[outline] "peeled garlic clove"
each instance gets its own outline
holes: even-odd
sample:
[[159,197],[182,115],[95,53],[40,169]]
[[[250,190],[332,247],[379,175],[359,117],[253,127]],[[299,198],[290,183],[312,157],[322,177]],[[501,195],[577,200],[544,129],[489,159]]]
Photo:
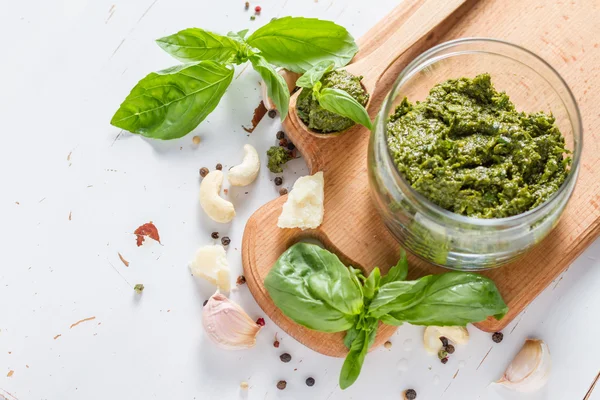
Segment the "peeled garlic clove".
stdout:
[[548,346],[541,340],[527,339],[525,343],[506,370],[503,376],[497,383],[516,391],[527,393],[536,391],[545,385],[549,377],[551,370],[551,359]]
[[218,346],[227,350],[236,350],[250,348],[254,346],[256,342],[256,336],[262,327],[257,324],[246,313],[239,305],[230,300],[223,294],[217,292],[208,300],[207,304],[203,307],[202,320],[205,331],[210,339]]
[[441,349],[442,345],[440,337],[445,337],[450,341],[456,344],[463,344],[468,342],[469,338],[469,333],[465,327],[457,326],[429,326],[425,328],[424,337],[424,346],[427,352],[433,354],[437,354],[440,349]]

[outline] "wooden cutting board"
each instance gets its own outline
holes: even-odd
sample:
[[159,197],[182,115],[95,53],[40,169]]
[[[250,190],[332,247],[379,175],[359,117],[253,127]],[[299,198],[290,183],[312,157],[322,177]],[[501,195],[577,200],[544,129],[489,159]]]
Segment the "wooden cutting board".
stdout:
[[[497,0],[469,1],[437,28],[403,55],[382,78],[370,104],[369,112],[373,118],[397,75],[416,56],[436,44],[460,37],[493,37],[512,42],[533,51],[551,64],[569,84],[580,106],[584,129],[584,147],[579,178],[575,191],[559,224],[547,238],[519,261],[483,274],[495,281],[510,309],[509,313],[500,321],[490,319],[476,325],[482,330],[491,332],[501,330],[574,261],[577,257],[600,233],[600,140],[597,127],[600,123],[600,29],[597,23],[600,19],[600,5],[599,1]],[[342,343],[343,333],[328,334],[312,331],[294,323],[275,307],[263,285],[264,278],[280,254],[292,244],[304,238],[316,238],[348,264],[363,267],[368,273],[375,265],[385,270],[397,262],[400,247],[384,226],[370,200],[366,161],[369,132],[365,128],[357,127],[338,137],[327,139],[304,136],[291,138],[304,157],[311,172],[325,171],[325,215],[323,224],[316,230],[306,231],[277,229],[276,222],[287,195],[271,201],[258,210],[247,222],[242,245],[242,258],[248,286],[258,303],[269,317],[286,332],[307,346],[321,353],[333,356],[345,356],[347,350]],[[406,0],[358,41],[360,50],[353,62],[366,56],[389,36],[423,0]],[[409,256],[409,279],[446,271]],[[375,345],[381,344],[395,331],[395,327],[381,325]]]

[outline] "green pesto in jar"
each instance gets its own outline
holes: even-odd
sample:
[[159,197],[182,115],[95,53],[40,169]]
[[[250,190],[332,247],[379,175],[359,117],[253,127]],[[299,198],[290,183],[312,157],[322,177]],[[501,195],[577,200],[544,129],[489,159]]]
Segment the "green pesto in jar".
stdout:
[[[301,120],[312,130],[324,133],[338,132],[349,128],[354,125],[354,121],[348,118],[323,109],[313,97],[311,90],[303,89],[298,97],[297,104],[297,113]],[[343,70],[327,72],[321,80],[322,88],[333,88],[343,90],[349,94],[363,106],[367,104],[369,96],[360,83],[362,76],[357,77]]]
[[570,153],[565,147],[565,140],[555,123],[555,117],[541,112],[529,114],[517,111],[506,93],[494,90],[489,73],[470,78],[452,79],[434,86],[425,101],[412,104],[405,98],[387,122],[388,146],[398,170],[414,189],[442,208],[462,215],[479,218],[503,218],[523,213],[540,205],[559,189],[568,174],[571,158],[564,155]]

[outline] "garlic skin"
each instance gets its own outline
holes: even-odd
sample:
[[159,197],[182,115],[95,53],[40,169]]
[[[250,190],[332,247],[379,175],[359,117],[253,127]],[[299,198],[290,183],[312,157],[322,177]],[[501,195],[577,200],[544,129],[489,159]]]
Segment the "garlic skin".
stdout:
[[463,344],[468,342],[469,338],[469,334],[466,328],[461,326],[427,326],[424,332],[424,346],[427,352],[435,355],[443,347],[439,337],[445,337],[450,341],[456,344]]
[[543,340],[527,339],[523,346],[506,370],[502,378],[495,383],[497,383],[515,391],[525,393],[530,393],[538,390],[545,385],[549,377],[551,370],[551,358],[549,348]]
[[202,315],[202,320],[205,331],[207,335],[218,347],[228,350],[237,350],[250,348],[254,346],[256,342],[256,336],[262,327],[257,324],[246,313],[239,305],[230,300],[223,294],[216,292],[208,301],[203,308]]

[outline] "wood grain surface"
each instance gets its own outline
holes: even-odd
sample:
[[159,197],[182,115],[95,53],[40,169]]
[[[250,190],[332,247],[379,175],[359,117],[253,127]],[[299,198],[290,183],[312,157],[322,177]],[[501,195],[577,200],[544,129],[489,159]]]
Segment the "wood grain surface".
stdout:
[[[486,331],[500,330],[512,320],[600,234],[600,148],[596,128],[600,120],[597,104],[600,100],[597,88],[600,71],[600,30],[594,21],[600,20],[600,4],[596,1],[527,1],[488,0],[484,1],[468,1],[456,12],[397,59],[381,78],[369,104],[369,114],[374,117],[397,75],[415,57],[435,44],[460,37],[493,37],[512,42],[533,51],[550,63],[564,78],[574,93],[582,112],[584,131],[584,146],[579,179],[572,198],[557,228],[541,243],[519,261],[483,274],[495,281],[510,308],[509,313],[500,321],[488,320],[476,325]],[[242,259],[249,288],[260,306],[282,329],[310,348],[330,356],[344,356],[347,351],[342,342],[343,334],[325,334],[309,330],[292,322],[275,307],[263,285],[264,278],[279,255],[292,244],[304,238],[316,238],[348,264],[359,266],[367,272],[377,265],[385,271],[398,260],[399,246],[384,226],[370,200],[366,161],[369,132],[363,127],[354,127],[343,135],[327,140],[308,135],[294,135],[294,129],[287,132],[305,158],[311,172],[325,171],[325,216],[323,224],[316,230],[306,231],[277,229],[276,222],[287,196],[281,197],[265,205],[250,218],[246,226],[242,247]],[[359,40],[360,50],[353,63],[365,59],[423,4],[424,0],[410,0],[404,2]],[[445,271],[411,256],[409,278]],[[381,325],[375,345],[381,344],[395,331],[395,327]]]

